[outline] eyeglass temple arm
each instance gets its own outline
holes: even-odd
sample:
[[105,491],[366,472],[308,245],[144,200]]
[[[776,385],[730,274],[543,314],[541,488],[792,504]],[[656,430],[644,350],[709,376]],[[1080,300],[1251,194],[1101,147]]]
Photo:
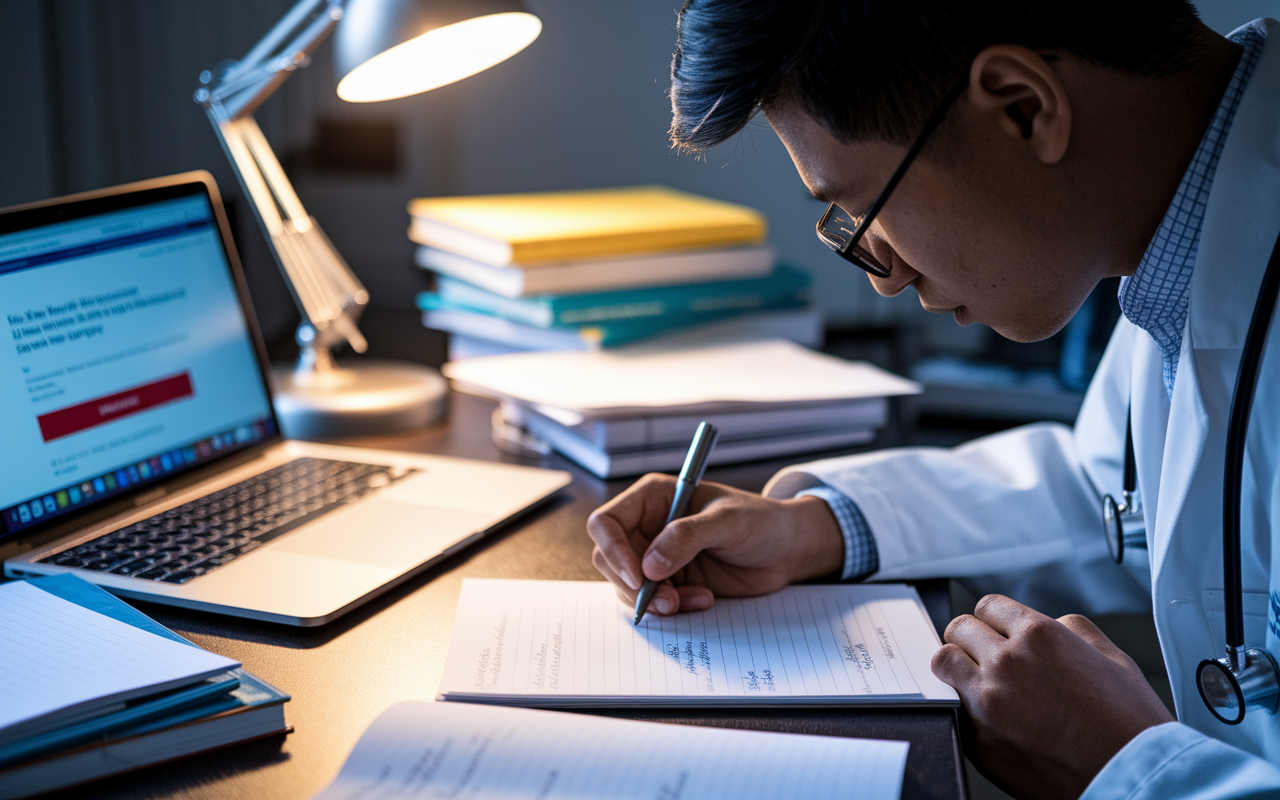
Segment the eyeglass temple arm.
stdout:
[[920,134],[880,194],[858,224],[850,237],[850,247],[860,239],[903,177],[909,167],[932,135],[942,122],[950,108],[968,85],[968,72],[966,72],[949,91]]

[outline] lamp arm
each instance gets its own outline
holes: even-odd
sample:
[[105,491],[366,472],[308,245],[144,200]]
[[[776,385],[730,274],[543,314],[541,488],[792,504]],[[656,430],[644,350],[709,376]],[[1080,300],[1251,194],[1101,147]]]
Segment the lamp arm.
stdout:
[[304,207],[251,113],[296,69],[306,66],[313,51],[341,18],[344,0],[300,0],[245,58],[217,72],[204,71],[194,99],[203,107],[252,207],[304,320],[297,337],[304,350],[300,364],[320,370],[330,363],[328,349],[346,340],[356,352],[365,352],[368,344],[355,324],[369,299],[367,291]]
[[309,56],[324,40],[342,18],[346,0],[300,0],[239,62],[230,62],[213,71],[207,70],[200,75],[201,83],[208,87],[208,100],[223,110],[232,119],[251,113],[287,79],[290,73],[309,64]]

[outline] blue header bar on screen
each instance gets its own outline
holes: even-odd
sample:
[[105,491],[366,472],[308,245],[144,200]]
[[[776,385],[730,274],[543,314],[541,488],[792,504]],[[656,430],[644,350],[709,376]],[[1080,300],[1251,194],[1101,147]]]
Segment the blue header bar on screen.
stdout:
[[212,225],[210,207],[204,197],[198,196],[177,199],[144,207],[42,226],[34,230],[0,236],[0,274],[18,271],[72,258],[136,245],[143,242],[183,235]]

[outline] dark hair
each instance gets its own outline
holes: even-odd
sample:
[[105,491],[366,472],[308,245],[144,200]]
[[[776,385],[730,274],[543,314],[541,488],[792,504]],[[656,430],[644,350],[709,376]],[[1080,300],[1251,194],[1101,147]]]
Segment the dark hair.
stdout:
[[872,137],[905,144],[915,138],[928,117],[982,49],[995,44],[1019,44],[1035,49],[1062,49],[1096,64],[1136,75],[1168,75],[1193,65],[1202,28],[1194,7],[1185,0],[815,0],[686,0],[678,16],[678,40],[672,63],[672,141],[680,150],[697,151],[722,143],[743,128],[757,111],[780,101],[797,102],[842,142]]

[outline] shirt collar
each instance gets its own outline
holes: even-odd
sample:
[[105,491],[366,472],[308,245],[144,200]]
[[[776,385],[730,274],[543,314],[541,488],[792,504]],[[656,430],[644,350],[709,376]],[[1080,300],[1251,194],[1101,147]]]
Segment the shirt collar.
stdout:
[[1133,275],[1122,279],[1119,292],[1120,308],[1127,318],[1150,335],[1163,354],[1163,377],[1166,390],[1171,397],[1187,317],[1190,286],[1210,189],[1228,133],[1246,86],[1261,55],[1266,39],[1266,29],[1251,24],[1233,33],[1230,39],[1243,47],[1243,54],[1219,105],[1177,189],[1173,201]]

